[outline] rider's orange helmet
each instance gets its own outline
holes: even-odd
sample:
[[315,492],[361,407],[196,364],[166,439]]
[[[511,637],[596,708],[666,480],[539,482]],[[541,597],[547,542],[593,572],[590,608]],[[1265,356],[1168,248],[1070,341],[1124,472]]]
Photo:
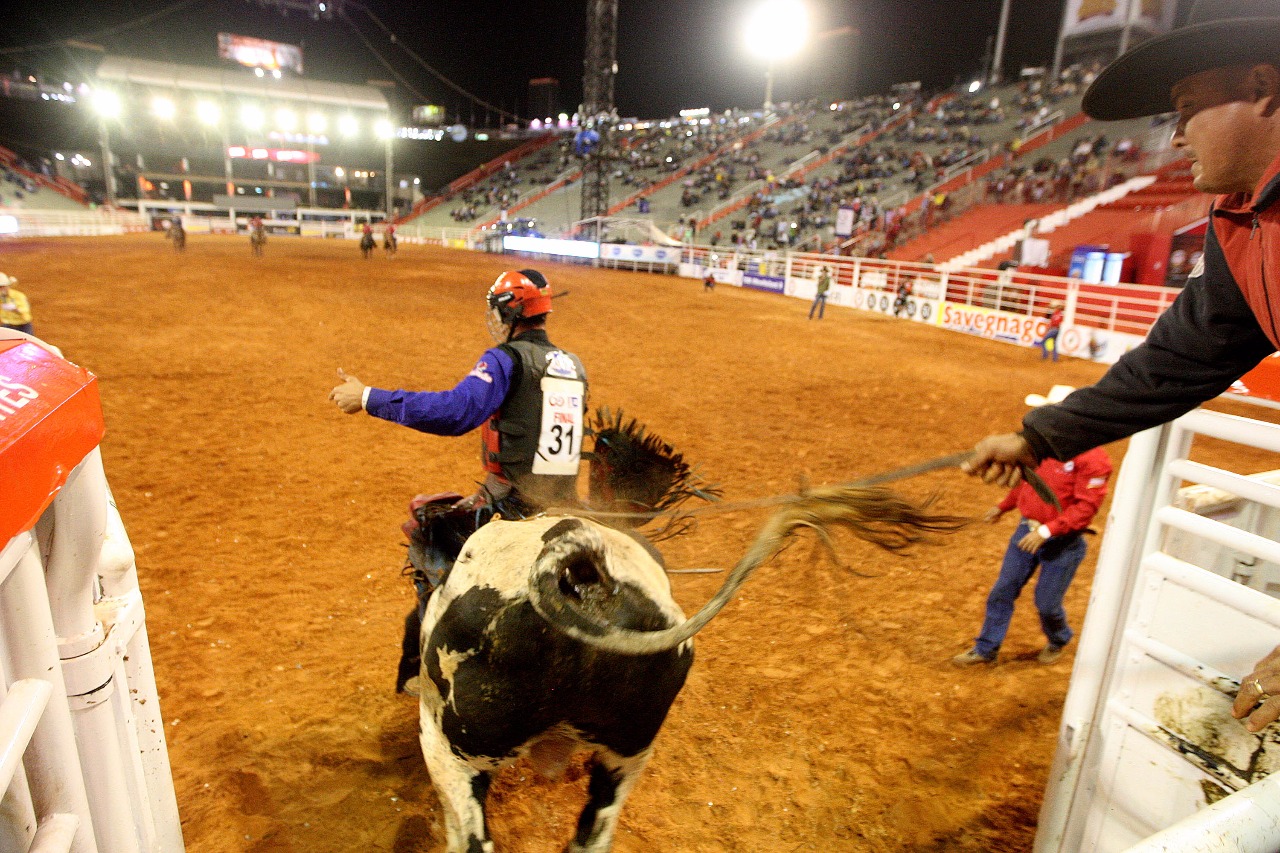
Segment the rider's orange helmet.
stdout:
[[519,320],[526,320],[550,313],[552,296],[550,286],[543,275],[534,269],[516,271],[506,271],[500,274],[488,291],[487,302],[489,309],[496,314],[503,326],[510,326]]

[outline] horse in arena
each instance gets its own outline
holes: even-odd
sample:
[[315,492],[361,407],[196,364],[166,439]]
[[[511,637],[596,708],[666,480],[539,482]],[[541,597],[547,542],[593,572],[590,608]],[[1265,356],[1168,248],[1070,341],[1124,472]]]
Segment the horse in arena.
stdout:
[[184,251],[186,242],[186,233],[184,228],[180,219],[173,219],[167,236],[171,239],[175,251],[180,252]]
[[267,238],[265,227],[261,220],[257,220],[251,225],[250,232],[250,237],[251,249],[254,256],[262,256]]
[[384,239],[383,246],[385,253],[388,257],[394,256],[398,250],[398,241],[393,227],[389,226],[384,233]]
[[[420,744],[445,812],[448,853],[494,853],[485,818],[485,802],[494,772],[520,757],[528,757],[539,772],[556,779],[577,751],[591,753],[587,800],[566,853],[608,853],[622,807],[652,754],[654,740],[693,663],[693,635],[713,617],[757,566],[777,553],[796,529],[811,528],[824,538],[838,526],[890,550],[901,550],[929,533],[956,529],[962,520],[927,512],[882,489],[840,488],[798,496],[772,518],[718,595],[688,621],[673,599],[660,554],[637,530],[593,521],[591,509],[510,522],[496,517],[465,540],[444,582],[429,598],[420,635]],[[635,491],[614,490],[617,481],[596,492],[612,494],[611,508],[672,507],[666,499],[637,501]],[[593,487],[608,479],[596,475],[602,444],[598,433],[591,468]]]
[[369,259],[376,245],[376,242],[373,233],[367,229],[362,235],[359,245],[363,259]]

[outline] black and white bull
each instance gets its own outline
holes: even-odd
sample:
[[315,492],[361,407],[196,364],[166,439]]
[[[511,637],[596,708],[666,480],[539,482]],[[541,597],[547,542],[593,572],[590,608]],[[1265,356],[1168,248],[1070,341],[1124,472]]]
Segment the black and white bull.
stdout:
[[671,596],[668,580],[652,551],[628,534],[579,517],[542,517],[513,523],[495,519],[468,538],[445,584],[431,597],[422,627],[420,737],[426,762],[445,809],[449,853],[489,853],[493,848],[485,825],[484,804],[492,773],[507,762],[527,754],[542,772],[554,775],[580,747],[594,752],[588,800],[567,853],[607,853],[622,806],[651,754],[652,743],[693,662],[692,637],[714,617],[756,568],[775,555],[797,530],[814,530],[827,544],[837,527],[895,553],[933,534],[958,529],[967,519],[931,512],[884,489],[837,485],[790,498],[766,523],[717,593],[687,621]]
[[635,632],[664,631],[685,622],[671,595],[666,573],[643,544],[623,532],[575,517],[544,517],[516,522],[493,520],[468,539],[444,586],[431,597],[422,626],[420,739],[427,766],[445,811],[448,853],[488,853],[493,850],[483,808],[493,772],[519,757],[527,755],[542,774],[555,779],[576,750],[592,752],[589,795],[568,853],[604,853],[610,849],[621,807],[651,755],[653,742],[694,660],[691,639],[650,654],[622,654],[600,650],[549,624],[530,604],[529,589],[534,585],[543,598],[564,598],[592,619]]

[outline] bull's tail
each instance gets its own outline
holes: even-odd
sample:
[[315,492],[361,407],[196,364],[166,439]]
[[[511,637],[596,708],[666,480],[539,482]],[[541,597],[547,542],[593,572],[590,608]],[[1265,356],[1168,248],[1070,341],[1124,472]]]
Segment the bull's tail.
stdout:
[[[696,634],[723,608],[755,569],[778,553],[798,529],[812,529],[829,545],[832,531],[842,527],[864,540],[891,551],[901,551],[936,534],[955,531],[969,522],[967,518],[930,512],[927,504],[917,506],[885,488],[840,486],[812,490],[784,506],[767,521],[748,550],[729,575],[722,587],[697,614],[677,626],[634,629],[610,621],[594,609],[582,606],[580,596],[565,595],[559,583],[552,584],[545,573],[530,585],[530,600],[535,609],[555,627],[584,642],[611,651],[626,654],[650,654],[676,647]],[[586,564],[580,564],[568,573],[572,576],[590,577]]]

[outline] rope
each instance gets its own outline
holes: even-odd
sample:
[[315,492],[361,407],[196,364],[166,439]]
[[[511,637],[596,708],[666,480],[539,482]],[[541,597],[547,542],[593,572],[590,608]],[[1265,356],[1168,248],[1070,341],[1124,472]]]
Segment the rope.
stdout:
[[[736,512],[744,510],[788,505],[804,501],[808,496],[808,489],[797,494],[773,496],[729,502],[717,501],[707,505],[689,509],[673,509],[639,512],[596,511],[577,507],[552,507],[545,511],[549,515],[572,515],[593,519],[625,519],[647,521],[669,515],[685,517]],[[864,488],[909,478],[944,468],[957,467],[971,456],[971,451],[963,451],[890,471],[873,475],[854,481],[829,487],[832,492]]]

